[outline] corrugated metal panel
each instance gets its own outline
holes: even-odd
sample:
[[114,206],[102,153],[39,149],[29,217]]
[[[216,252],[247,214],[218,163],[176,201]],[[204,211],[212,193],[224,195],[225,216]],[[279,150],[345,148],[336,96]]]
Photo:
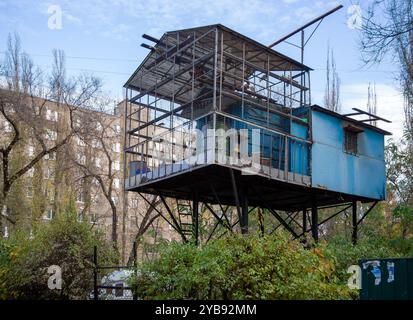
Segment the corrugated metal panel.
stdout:
[[312,185],[315,187],[358,196],[379,200],[385,199],[385,187],[386,183],[384,153],[384,135],[364,127],[364,131],[358,134],[358,147],[359,151],[357,155],[346,153],[344,149],[344,132],[345,120],[333,116],[328,114],[315,111],[312,111],[312,132],[313,136],[312,155]]

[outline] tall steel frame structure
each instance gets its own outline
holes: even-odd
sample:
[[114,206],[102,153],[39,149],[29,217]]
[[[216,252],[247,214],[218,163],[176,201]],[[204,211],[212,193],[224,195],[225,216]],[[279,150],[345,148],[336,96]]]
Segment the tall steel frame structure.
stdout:
[[[265,208],[280,224],[296,238],[301,238],[310,232],[314,239],[319,240],[319,226],[348,209],[352,207],[353,242],[357,242],[357,228],[366,215],[359,219],[357,212],[357,201],[371,201],[362,197],[351,196],[311,187],[311,147],[312,141],[310,75],[311,68],[220,24],[210,26],[167,32],[159,39],[144,35],[153,45],[142,45],[151,51],[126,83],[125,116],[125,171],[127,175],[125,186],[126,190],[139,192],[147,203],[151,204],[147,194],[159,196],[166,210],[155,209],[182,237],[183,241],[193,241],[199,244],[199,209],[200,203],[216,220],[214,232],[218,225],[231,233],[238,223],[242,233],[248,233],[248,214],[255,208]],[[259,130],[263,143],[259,145],[258,159],[259,169],[252,174],[244,174],[247,166],[240,158],[241,138],[239,134],[224,136],[231,141],[236,140],[232,146],[218,146],[216,134],[209,134],[220,129],[228,130],[233,129]],[[339,211],[323,221],[319,221],[318,210],[339,206]],[[228,206],[236,207],[237,217],[234,221],[228,218]],[[236,149],[236,161],[227,154]],[[246,153],[252,156],[252,151],[247,148]],[[171,205],[171,198],[175,199],[176,205]],[[375,206],[375,201],[366,214]]]

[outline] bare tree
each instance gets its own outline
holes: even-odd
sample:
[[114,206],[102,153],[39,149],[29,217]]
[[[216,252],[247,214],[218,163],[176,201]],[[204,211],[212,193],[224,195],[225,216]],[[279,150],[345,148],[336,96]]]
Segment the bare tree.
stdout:
[[[8,38],[7,49],[4,62],[1,67],[2,80],[0,86],[0,114],[4,125],[10,128],[9,132],[1,137],[0,155],[1,159],[0,208],[1,206],[0,229],[4,218],[13,225],[17,221],[8,213],[7,198],[14,184],[19,180],[47,155],[55,152],[67,144],[76,132],[73,122],[73,113],[78,109],[87,105],[99,92],[101,85],[100,81],[93,76],[83,75],[73,78],[66,78],[64,53],[60,51],[53,51],[54,59],[51,75],[44,75],[40,70],[35,68],[34,64],[30,57],[22,52],[19,37],[15,35]],[[16,167],[11,165],[11,157],[18,149],[26,144],[25,134],[29,134],[33,141],[35,153],[25,162]],[[64,126],[53,115],[51,118],[47,105],[51,99],[69,118]]]
[[333,49],[331,51],[329,45],[327,49],[326,70],[326,87],[324,100],[325,106],[328,109],[335,112],[339,112],[341,107],[340,104],[340,79],[337,72]]
[[[132,239],[136,242],[138,248],[141,243],[144,236],[147,232],[149,228],[154,227],[155,233],[158,229],[159,225],[154,226],[154,223],[159,220],[160,214],[153,208],[161,206],[161,201],[158,196],[153,196],[149,204],[141,204],[140,206],[136,205],[144,201],[138,197],[134,196],[134,197],[130,203],[134,202],[137,204],[132,206],[129,211],[135,228],[133,228],[137,230]],[[131,264],[133,260],[133,253],[132,251],[129,253],[128,264]]]
[[121,147],[119,142],[121,133],[118,118],[107,113],[107,108],[111,102],[109,98],[103,99],[94,102],[94,110],[88,110],[78,114],[78,120],[76,126],[79,127],[75,137],[78,145],[77,150],[72,154],[74,162],[81,172],[81,179],[85,179],[90,178],[94,179],[106,201],[110,208],[110,212],[112,221],[111,226],[111,239],[114,249],[118,251],[118,217],[122,210],[121,201],[121,169],[120,165],[121,161]]
[[[371,83],[369,83],[368,88],[368,94],[367,107],[367,111],[372,114],[375,115],[377,114],[377,99],[376,88],[375,83],[372,88]],[[371,124],[375,126],[377,125],[377,122],[375,121],[371,121]]]
[[362,35],[360,44],[364,62],[368,64],[380,63],[386,56],[390,56],[393,61],[398,64],[399,72],[398,78],[405,101],[404,109],[406,134],[409,141],[413,141],[413,0],[374,0],[369,7],[366,14],[363,18]]

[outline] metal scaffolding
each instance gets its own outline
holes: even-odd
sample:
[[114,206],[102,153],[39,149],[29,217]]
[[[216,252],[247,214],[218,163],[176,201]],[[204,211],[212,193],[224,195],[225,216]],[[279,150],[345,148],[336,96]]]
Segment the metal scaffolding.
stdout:
[[[140,169],[141,176],[129,181],[129,186],[140,184],[149,178],[145,173],[151,172],[151,179],[155,179],[154,172],[158,171],[156,178],[161,178],[175,172],[190,169],[183,161],[195,154],[206,156],[208,149],[213,147],[197,142],[194,129],[200,130],[248,126],[253,126],[262,130],[280,146],[277,155],[283,159],[267,159],[288,179],[288,168],[283,168],[289,155],[287,148],[292,142],[299,153],[310,145],[311,135],[309,123],[308,108],[310,104],[309,83],[309,68],[300,63],[221,25],[214,25],[205,27],[168,32],[159,40],[146,35],[144,37],[156,42],[154,46],[146,45],[151,51],[126,84],[127,99],[126,116],[126,152],[127,162]],[[290,134],[293,121],[305,126],[308,133],[307,139]],[[245,114],[251,109],[255,112],[260,112],[261,121],[254,121],[254,117],[245,118]],[[181,167],[175,166],[169,173],[165,164],[179,163]],[[279,122],[274,124],[274,118]],[[279,171],[276,178],[280,178]]]
[[[127,190],[139,192],[145,201],[150,204],[144,193],[160,196],[166,215],[158,208],[154,208],[173,228],[180,233],[184,242],[193,241],[199,243],[199,217],[201,204],[215,219],[214,227],[206,242],[217,229],[230,233],[238,224],[242,233],[248,233],[248,217],[253,208],[263,208],[279,223],[271,232],[282,226],[296,238],[304,238],[309,231],[317,242],[319,235],[319,226],[351,207],[353,208],[353,242],[357,242],[357,201],[369,200],[311,188],[311,148],[312,142],[310,76],[311,68],[222,25],[213,25],[203,27],[167,32],[159,39],[143,35],[153,45],[143,44],[150,52],[126,83],[125,124],[125,186]],[[223,137],[230,140],[229,144],[220,145],[216,136],[219,129],[228,132],[233,129],[259,130],[263,143],[259,143],[258,156],[259,169],[250,175],[241,175],[246,166],[239,155],[244,151],[254,157],[254,141],[247,137],[247,150],[242,150],[242,135],[235,133],[235,138],[227,134]],[[319,221],[318,210],[327,207],[339,206],[340,210],[323,221]],[[236,208],[236,219],[229,219],[229,207]],[[236,148],[236,162],[229,155]],[[166,198],[175,198],[176,206],[168,202]],[[178,201],[188,201],[184,205]]]

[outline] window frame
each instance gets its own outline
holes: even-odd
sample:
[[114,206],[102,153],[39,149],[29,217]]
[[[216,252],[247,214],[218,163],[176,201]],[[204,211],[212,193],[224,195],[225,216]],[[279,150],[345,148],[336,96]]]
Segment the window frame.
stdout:
[[360,128],[351,125],[347,125],[349,126],[343,127],[344,134],[343,141],[343,151],[348,154],[352,155],[357,156],[360,154],[359,143],[359,134],[365,131]]
[[[44,220],[49,220],[47,221],[53,220],[53,219],[55,215],[53,208],[48,208],[46,211],[45,215],[44,216]],[[51,212],[51,216],[50,214]]]

